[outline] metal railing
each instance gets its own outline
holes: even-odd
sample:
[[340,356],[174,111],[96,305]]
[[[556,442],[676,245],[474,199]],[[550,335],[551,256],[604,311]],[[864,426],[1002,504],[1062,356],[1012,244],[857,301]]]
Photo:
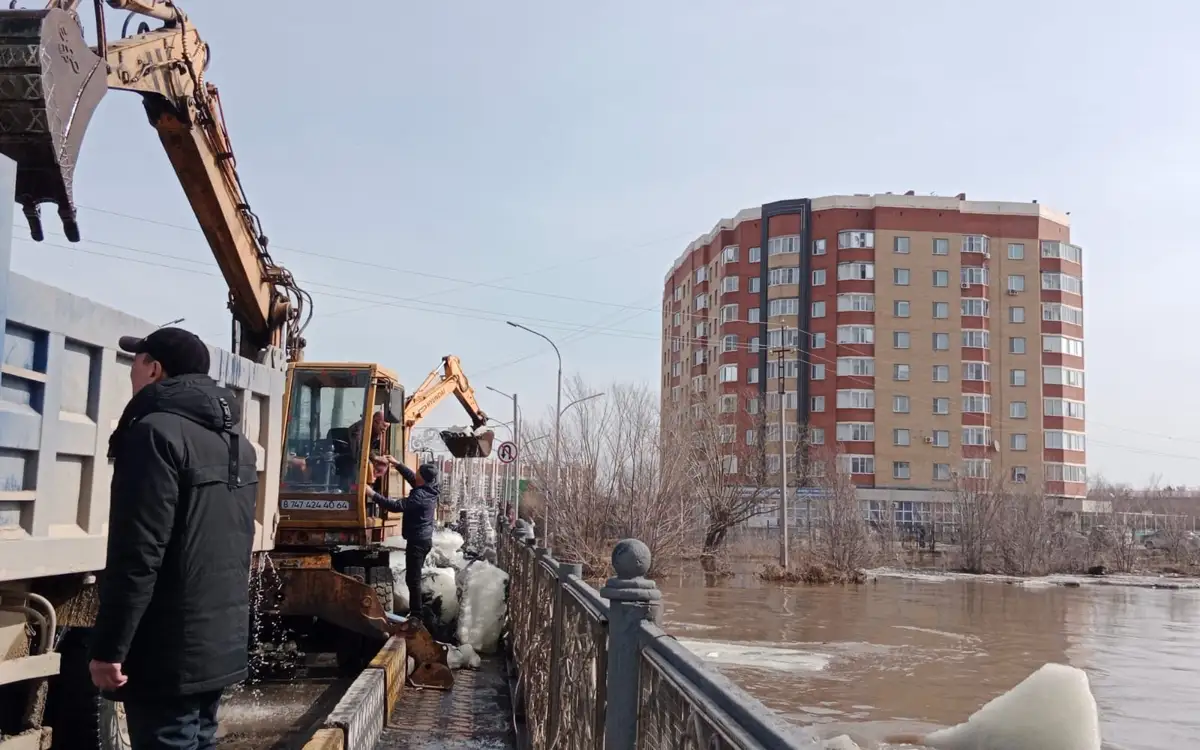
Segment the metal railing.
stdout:
[[654,582],[646,577],[651,561],[649,549],[639,540],[623,540],[615,546],[611,560],[615,574],[598,593],[582,579],[580,565],[555,561],[549,550],[537,546],[531,530],[521,522],[511,529],[502,517],[497,538],[498,565],[509,574],[509,650],[517,687],[513,699],[531,750],[686,750],[762,749],[781,750],[814,746],[760,703],[693,655],[660,627],[661,595]]

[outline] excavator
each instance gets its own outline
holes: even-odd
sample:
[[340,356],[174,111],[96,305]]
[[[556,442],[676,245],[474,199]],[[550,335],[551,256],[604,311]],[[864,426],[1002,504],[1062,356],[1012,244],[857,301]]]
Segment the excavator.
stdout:
[[[311,297],[269,253],[268,241],[243,189],[216,87],[205,79],[211,52],[190,19],[173,0],[93,0],[96,34],[94,47],[88,45],[78,13],[79,0],[50,0],[44,8],[0,10],[0,152],[17,162],[16,197],[35,241],[45,239],[40,206],[55,203],[66,239],[76,243],[83,236],[73,196],[73,178],[84,135],[96,107],[109,89],[136,92],[161,142],[229,288],[232,352],[287,373],[279,518],[271,561],[279,579],[278,613],[293,622],[319,622],[333,631],[340,663],[352,669],[389,636],[403,635],[415,668],[408,680],[420,686],[447,689],[453,684],[445,646],[436,642],[417,617],[400,617],[392,611],[389,537],[396,536],[400,523],[366,503],[366,487],[394,496],[404,493],[403,480],[393,468],[380,477],[370,458],[383,452],[412,463],[415,457],[406,450],[409,431],[436,403],[453,393],[471,417],[471,428],[441,433],[452,456],[479,459],[490,455],[493,434],[456,357],[450,356],[408,397],[396,373],[374,363],[312,363],[304,361],[304,330],[311,318]],[[118,39],[108,39],[103,5],[129,13]]]

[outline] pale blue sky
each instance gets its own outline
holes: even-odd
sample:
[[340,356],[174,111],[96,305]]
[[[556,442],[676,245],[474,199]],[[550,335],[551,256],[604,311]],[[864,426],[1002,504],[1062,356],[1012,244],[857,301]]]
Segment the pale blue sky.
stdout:
[[[553,403],[553,356],[543,342],[503,325],[507,317],[538,327],[561,343],[567,368],[600,383],[614,379],[658,382],[659,300],[663,275],[686,243],[738,209],[777,199],[839,193],[901,191],[1042,202],[1072,214],[1074,240],[1085,250],[1090,469],[1117,480],[1200,483],[1200,430],[1193,329],[1200,306],[1193,216],[1200,182],[1199,4],[1160,0],[1143,6],[1093,1],[970,3],[947,1],[804,3],[794,0],[533,1],[432,3],[196,2],[185,5],[214,51],[207,79],[219,86],[244,181],[279,261],[310,285],[318,316],[308,332],[310,359],[379,360],[415,386],[444,353],[458,353],[475,385],[518,391],[531,409]],[[225,286],[219,278],[17,241],[14,269],[161,323],[177,317],[214,343],[226,344]],[[193,217],[135,95],[111,92],[92,123],[76,179],[79,204],[190,227]],[[216,273],[201,234],[83,210],[83,250]],[[455,403],[437,409],[434,423],[462,422]],[[508,403],[483,390],[484,406],[502,417]],[[453,303],[468,308],[457,317],[443,313]],[[62,232],[52,210],[47,229]],[[165,259],[128,248],[191,259]]]

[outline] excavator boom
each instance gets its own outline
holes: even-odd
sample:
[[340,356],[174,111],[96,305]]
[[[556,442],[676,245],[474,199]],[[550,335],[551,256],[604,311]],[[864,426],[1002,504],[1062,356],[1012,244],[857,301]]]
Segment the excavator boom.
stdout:
[[188,18],[171,0],[106,0],[110,6],[163,22],[153,30],[143,21],[136,33],[111,42],[105,38],[102,9],[96,1],[98,37],[96,48],[86,46],[75,10],[76,1],[56,0],[43,10],[13,10],[0,13],[0,152],[17,161],[17,197],[35,240],[44,239],[39,206],[47,202],[56,203],[67,240],[81,239],[73,193],[74,169],[90,117],[109,88],[140,93],[151,125],[155,128],[229,288],[229,305],[234,317],[234,350],[259,362],[285,351],[289,361],[300,361],[305,343],[302,334],[311,299],[270,255],[265,236],[243,190],[215,86],[204,80],[210,50]]
[[481,409],[476,399],[474,391],[462,370],[460,361],[456,355],[444,356],[438,368],[433,369],[423,382],[406,400],[404,412],[405,433],[409,432],[435,406],[447,396],[453,394],[466,411],[472,422],[472,430],[465,432],[454,430],[444,430],[440,434],[450,453],[457,458],[472,458],[487,457],[491,452],[494,433],[486,428],[489,418]]

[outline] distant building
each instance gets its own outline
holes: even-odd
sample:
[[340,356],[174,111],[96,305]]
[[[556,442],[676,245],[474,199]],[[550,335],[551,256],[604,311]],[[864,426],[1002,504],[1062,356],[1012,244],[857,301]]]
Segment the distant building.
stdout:
[[787,200],[743,210],[691,243],[666,274],[663,293],[662,397],[665,415],[681,420],[695,405],[707,405],[731,426],[733,441],[777,442],[780,430],[757,435],[752,412],[783,409],[789,441],[806,429],[813,446],[841,444],[844,462],[866,499],[929,504],[944,496],[954,476],[1001,477],[1013,485],[1042,489],[1063,510],[1080,510],[1087,491],[1081,249],[1071,244],[1068,217],[1042,205],[917,196],[911,194],[855,195]]

